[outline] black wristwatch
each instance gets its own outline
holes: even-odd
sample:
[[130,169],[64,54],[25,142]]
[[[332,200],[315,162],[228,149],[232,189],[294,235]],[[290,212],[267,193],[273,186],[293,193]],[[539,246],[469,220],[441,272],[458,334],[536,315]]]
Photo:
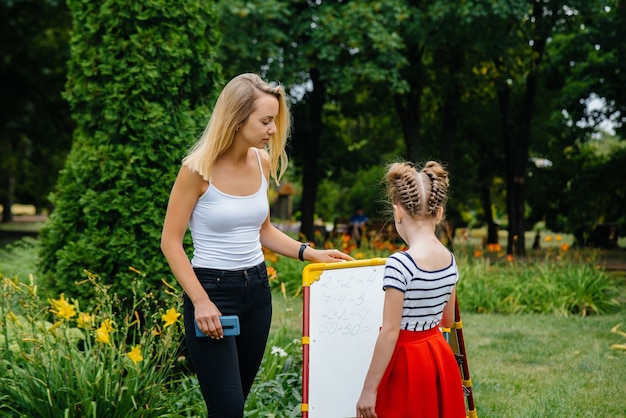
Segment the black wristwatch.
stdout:
[[299,252],[298,257],[300,261],[305,261],[303,257],[304,252],[306,248],[310,246],[310,243],[306,242],[308,243],[302,243]]

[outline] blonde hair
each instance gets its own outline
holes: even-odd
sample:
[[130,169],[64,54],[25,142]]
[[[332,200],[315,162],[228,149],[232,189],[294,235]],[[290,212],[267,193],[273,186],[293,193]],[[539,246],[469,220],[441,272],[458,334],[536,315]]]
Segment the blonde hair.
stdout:
[[410,164],[405,162],[390,164],[385,178],[387,185],[387,192],[392,204],[400,204],[412,217],[431,216],[436,216],[439,208],[445,209],[449,184],[447,172],[438,162],[430,161],[419,171]]
[[207,125],[201,137],[183,160],[183,164],[191,170],[201,175],[206,182],[210,180],[216,159],[232,145],[236,130],[243,124],[255,109],[255,101],[263,94],[269,94],[275,96],[279,103],[279,110],[275,120],[277,132],[271,137],[267,149],[270,156],[270,174],[277,184],[287,168],[288,160],[285,148],[291,127],[291,118],[286,99],[285,89],[281,86],[273,86],[261,79],[257,74],[245,73],[234,77],[224,88],[217,99],[214,109]]

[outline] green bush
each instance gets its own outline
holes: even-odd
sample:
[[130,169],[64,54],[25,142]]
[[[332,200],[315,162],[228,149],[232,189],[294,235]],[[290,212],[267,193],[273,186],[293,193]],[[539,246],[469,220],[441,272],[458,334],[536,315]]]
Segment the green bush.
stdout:
[[122,296],[129,296],[133,275],[128,266],[134,266],[148,273],[154,286],[170,271],[159,249],[161,229],[170,189],[185,152],[202,130],[209,116],[208,105],[214,101],[215,88],[221,81],[220,68],[214,60],[218,37],[216,3],[199,0],[158,0],[93,2],[86,0],[69,0],[68,4],[74,22],[65,99],[69,102],[76,125],[71,150],[52,197],[55,208],[41,235],[41,267],[47,286],[57,292],[63,291],[88,301],[92,289],[76,286],[76,282],[84,279],[83,269],[98,273]]
[[2,279],[0,290],[0,393],[0,414],[4,417],[155,417],[190,416],[197,413],[203,403],[188,402],[183,405],[174,404],[180,399],[194,399],[191,385],[179,383],[189,379],[181,374],[178,362],[181,351],[182,322],[180,318],[181,297],[170,291],[172,286],[162,286],[168,293],[168,304],[164,309],[153,296],[140,290],[141,274],[139,273],[130,310],[122,310],[117,296],[93,274],[83,285],[93,287],[96,295],[95,308],[86,311],[76,299],[67,299],[63,294],[47,303],[40,298],[37,284],[10,278]]
[[457,292],[460,306],[467,312],[516,314],[514,313],[536,313],[553,314],[558,316],[602,314],[616,312],[620,307],[620,284],[599,267],[594,267],[592,262],[585,262],[549,260],[535,260],[495,263],[483,258],[472,259],[468,257],[462,257],[459,261],[461,278]]
[[301,341],[288,338],[288,328],[282,327],[269,340],[262,363],[246,403],[245,417],[254,418],[258,417],[287,418],[301,416],[302,386],[301,374],[302,370],[302,348]]
[[[596,267],[594,262],[578,255],[566,256],[549,254],[545,259],[520,261],[513,262],[499,259],[493,253],[472,258],[460,250],[456,255],[460,273],[460,280],[457,291],[459,302],[463,311],[485,313],[541,313],[561,316],[574,315],[586,316],[594,314],[612,313],[618,311],[623,300],[623,286],[600,267]],[[289,297],[299,295],[302,287],[302,271],[305,265],[297,260],[273,254],[266,254],[268,265],[273,269],[271,284],[274,289],[283,291]],[[344,247],[355,259],[384,258],[398,249],[389,243],[365,242],[366,247],[359,249],[349,245]],[[339,242],[338,248],[343,248]]]

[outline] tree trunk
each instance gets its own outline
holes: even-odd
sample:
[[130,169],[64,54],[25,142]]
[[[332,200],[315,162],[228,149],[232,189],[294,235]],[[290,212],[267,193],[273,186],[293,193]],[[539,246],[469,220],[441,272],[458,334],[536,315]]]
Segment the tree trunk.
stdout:
[[[449,76],[449,83],[446,84],[445,98],[442,115],[440,158],[450,173],[454,165],[454,141],[458,127],[460,96],[463,89],[459,82],[458,76],[461,70],[463,62],[463,53],[458,47],[453,50],[447,65]],[[446,245],[452,251],[454,247],[455,227],[453,218],[447,217],[444,221],[444,227],[448,232]]]
[[442,124],[441,147],[440,153],[442,161],[446,163],[449,171],[454,164],[453,158],[454,156],[454,139],[456,135],[459,117],[459,109],[463,87],[459,80],[459,75],[461,71],[464,59],[463,51],[457,46],[451,54],[447,67],[449,68],[449,82],[446,82],[445,100],[442,115]]
[[420,157],[420,136],[421,114],[421,90],[419,91],[413,91],[409,94],[401,96],[398,95],[394,96],[394,103],[396,111],[399,117],[406,149],[406,156],[410,162],[418,162]]
[[12,198],[14,192],[15,180],[11,174],[7,174],[6,176],[0,177],[0,181],[2,181],[3,185],[4,193],[0,192],[1,198],[0,204],[2,205],[3,209],[1,223],[7,223],[13,221],[13,216],[11,211],[12,203],[13,203]]
[[[506,208],[508,220],[507,254],[511,255],[515,253],[514,248],[516,229],[516,225],[519,226],[519,222],[516,202],[518,201],[516,195],[516,189],[513,187],[516,175],[516,171],[514,165],[516,149],[516,140],[514,130],[514,124],[511,114],[511,90],[510,86],[506,84],[502,84],[497,91],[502,133],[502,137],[505,159],[506,202]],[[524,212],[521,213],[523,218]]]
[[491,184],[492,178],[491,176],[482,174],[485,170],[481,167],[479,170],[480,174],[479,177],[481,180],[480,188],[481,202],[483,209],[484,216],[487,227],[487,233],[486,244],[499,244],[499,227],[494,221],[492,209],[491,190]]
[[310,73],[312,83],[314,87],[302,109],[304,117],[299,119],[302,125],[297,127],[295,138],[303,144],[304,154],[302,168],[302,183],[303,189],[300,207],[301,213],[301,233],[305,236],[307,240],[315,242],[315,233],[313,225],[314,221],[317,190],[318,183],[317,164],[322,128],[322,114],[325,97],[325,84],[320,80],[319,71],[314,68]]

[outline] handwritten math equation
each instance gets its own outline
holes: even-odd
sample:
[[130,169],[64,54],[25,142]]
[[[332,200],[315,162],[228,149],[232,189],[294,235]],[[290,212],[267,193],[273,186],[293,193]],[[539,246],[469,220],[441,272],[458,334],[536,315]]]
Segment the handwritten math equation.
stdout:
[[[321,293],[317,295],[321,307],[315,326],[316,331],[321,335],[338,336],[356,336],[363,333],[367,334],[378,331],[378,326],[372,326],[372,322],[377,324],[381,322],[380,311],[371,307],[378,305],[383,297],[382,283],[378,274],[370,269],[359,274],[359,268],[347,274],[333,274],[323,277],[317,290]],[[374,314],[378,318],[370,318]]]

